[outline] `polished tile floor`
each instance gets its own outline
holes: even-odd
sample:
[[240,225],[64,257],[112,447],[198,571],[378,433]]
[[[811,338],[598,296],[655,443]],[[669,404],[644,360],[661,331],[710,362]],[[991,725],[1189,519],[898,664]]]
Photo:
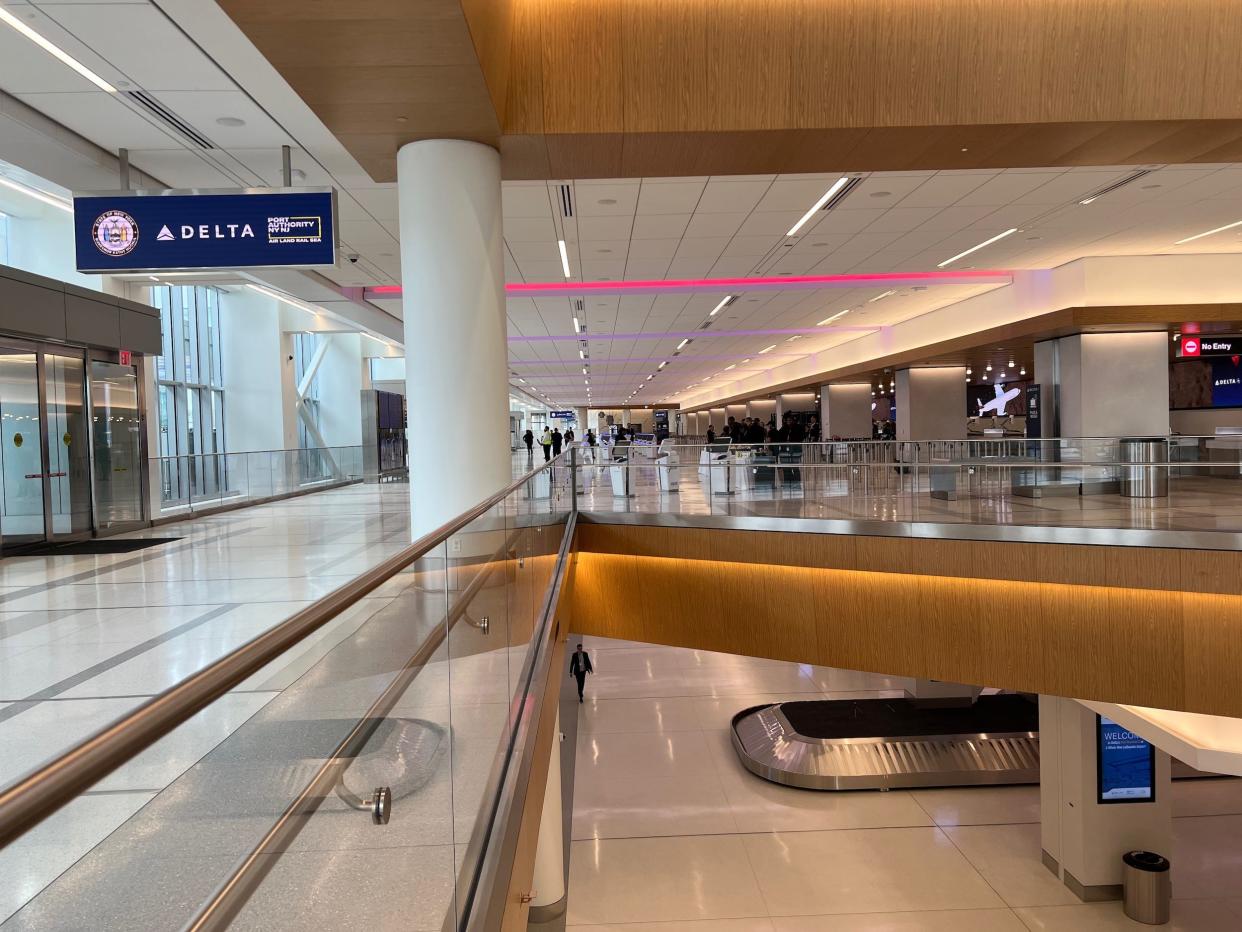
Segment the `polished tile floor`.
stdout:
[[[898,681],[870,674],[603,639],[586,640],[596,668],[578,722],[568,924],[583,930],[641,932],[915,932],[974,930],[1100,930],[1148,928],[1125,918],[1118,903],[1082,905],[1041,865],[1038,787],[971,788],[888,792],[814,793],[771,784],[744,771],[730,745],[727,731],[732,714],[748,706],[789,698],[879,697],[898,694]],[[1175,783],[1174,930],[1242,929],[1242,779]]]
[[[0,786],[9,783],[69,746],[356,576],[409,543],[409,486],[393,484],[351,486],[159,527],[127,536],[174,537],[181,540],[126,554],[23,557],[0,559],[0,765]],[[360,622],[347,614],[324,628],[240,690],[227,695],[0,854],[0,920],[8,917],[268,703]]]

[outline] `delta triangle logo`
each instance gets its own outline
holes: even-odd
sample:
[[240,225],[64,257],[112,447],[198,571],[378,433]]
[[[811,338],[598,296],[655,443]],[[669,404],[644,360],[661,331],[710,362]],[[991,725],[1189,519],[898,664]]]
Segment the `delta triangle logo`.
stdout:
[[156,237],[157,241],[175,241],[175,236],[166,224],[161,228]]

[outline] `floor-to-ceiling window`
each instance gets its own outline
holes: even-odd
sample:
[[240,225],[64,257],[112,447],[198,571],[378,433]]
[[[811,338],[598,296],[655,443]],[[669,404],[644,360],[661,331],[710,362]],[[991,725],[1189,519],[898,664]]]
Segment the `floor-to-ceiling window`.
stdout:
[[215,496],[228,489],[224,419],[224,389],[220,326],[219,290],[208,287],[161,286],[152,289],[152,303],[160,308],[163,340],[162,352],[156,361],[156,387],[162,503],[166,505]]
[[321,450],[323,445],[319,431],[321,420],[320,380],[318,370],[327,337],[319,333],[294,333],[295,379],[301,396],[298,424],[299,449],[306,452],[299,457],[301,481],[320,479],[330,475],[330,464]]

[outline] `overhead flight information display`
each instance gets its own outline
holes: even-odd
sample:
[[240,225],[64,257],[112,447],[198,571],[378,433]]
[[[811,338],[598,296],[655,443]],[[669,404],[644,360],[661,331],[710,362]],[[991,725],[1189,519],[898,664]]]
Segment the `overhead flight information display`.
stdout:
[[336,262],[337,241],[335,191],[330,188],[288,188],[220,191],[125,191],[113,193],[74,195],[75,248],[78,271],[89,273],[147,272],[249,268],[309,268],[333,266]]
[[1152,745],[1137,735],[1108,718],[1097,715],[1097,764],[1098,802],[1102,804],[1152,802],[1155,798],[1155,751]]

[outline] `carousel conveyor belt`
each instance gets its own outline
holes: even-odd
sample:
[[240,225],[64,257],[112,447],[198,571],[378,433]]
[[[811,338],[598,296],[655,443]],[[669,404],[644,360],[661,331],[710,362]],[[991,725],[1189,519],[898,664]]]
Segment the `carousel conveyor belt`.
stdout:
[[983,696],[971,708],[919,708],[906,699],[829,700],[779,703],[748,708],[734,716],[731,730],[734,747],[746,768],[769,781],[808,789],[839,790],[1039,783],[1038,709],[1034,703],[1020,695]]

